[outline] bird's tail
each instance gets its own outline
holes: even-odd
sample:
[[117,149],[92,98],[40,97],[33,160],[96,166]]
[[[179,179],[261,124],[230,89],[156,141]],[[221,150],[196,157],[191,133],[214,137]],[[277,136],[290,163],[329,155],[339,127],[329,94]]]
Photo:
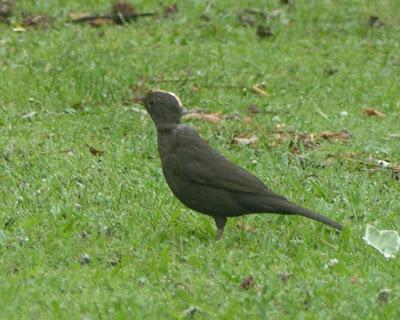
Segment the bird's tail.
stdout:
[[279,210],[279,213],[290,214],[295,214],[300,215],[319,222],[329,226],[338,230],[342,230],[343,226],[340,224],[324,216],[301,207],[288,201],[283,200],[279,202],[278,206]]

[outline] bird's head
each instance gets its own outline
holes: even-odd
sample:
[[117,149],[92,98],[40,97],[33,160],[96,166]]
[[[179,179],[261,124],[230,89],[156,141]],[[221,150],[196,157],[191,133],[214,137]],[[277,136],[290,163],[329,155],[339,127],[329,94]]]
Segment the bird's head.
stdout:
[[183,113],[182,104],[178,96],[170,92],[159,90],[154,90],[149,92],[146,96],[141,99],[142,103],[151,117],[155,124],[158,129],[168,128],[180,122],[180,119]]

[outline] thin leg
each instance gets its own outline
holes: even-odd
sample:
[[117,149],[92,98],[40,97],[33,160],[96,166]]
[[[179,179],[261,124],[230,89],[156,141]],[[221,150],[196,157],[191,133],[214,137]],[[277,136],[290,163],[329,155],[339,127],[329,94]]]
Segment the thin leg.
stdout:
[[216,216],[218,217],[214,217],[214,218],[218,231],[217,230],[216,240],[220,240],[222,237],[222,236],[227,219],[226,217],[222,216]]

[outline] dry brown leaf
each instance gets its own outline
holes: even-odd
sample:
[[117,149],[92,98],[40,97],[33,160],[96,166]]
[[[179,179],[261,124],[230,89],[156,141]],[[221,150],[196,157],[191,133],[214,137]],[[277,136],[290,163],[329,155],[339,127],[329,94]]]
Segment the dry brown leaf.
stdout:
[[102,26],[111,24],[113,22],[108,18],[102,18],[100,17],[90,22],[91,25],[95,27],[100,27]]
[[247,290],[255,286],[255,282],[253,276],[249,275],[251,276],[246,277],[242,282],[240,286],[242,290]]
[[369,116],[386,117],[386,114],[383,112],[373,108],[366,108],[362,109],[362,112]]
[[68,18],[69,19],[73,21],[86,20],[84,19],[89,18],[93,16],[91,13],[79,12],[69,12],[67,16]]
[[182,119],[187,120],[203,120],[212,123],[218,123],[221,121],[222,117],[222,112],[218,112],[207,114],[208,113],[203,113],[202,110],[194,110],[190,112],[183,115]]
[[244,145],[255,144],[258,140],[258,138],[254,135],[253,135],[249,137],[241,136],[234,136],[231,141],[232,144]]
[[347,141],[351,139],[351,135],[348,131],[344,130],[342,131],[334,132],[328,131],[324,131],[319,134],[319,138],[320,137],[326,140],[336,140]]
[[252,90],[257,94],[261,96],[269,97],[270,96],[270,92],[269,94],[265,89],[263,85],[259,84],[256,84],[252,86]]

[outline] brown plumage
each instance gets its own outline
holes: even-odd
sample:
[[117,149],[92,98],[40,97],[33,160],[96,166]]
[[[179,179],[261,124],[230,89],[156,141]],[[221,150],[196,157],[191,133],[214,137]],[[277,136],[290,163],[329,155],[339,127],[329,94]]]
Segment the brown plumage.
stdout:
[[158,147],[165,178],[172,192],[184,205],[198,212],[212,216],[218,229],[217,239],[221,238],[227,217],[231,217],[254,213],[272,213],[296,215],[300,215],[320,222],[338,230],[342,230],[342,225],[326,217],[292,203],[284,197],[269,190],[257,177],[240,167],[232,163],[222,156],[201,138],[196,131],[179,123],[182,115],[182,106],[179,98],[171,93],[159,90],[150,92],[141,100],[155,124],[157,131]]

